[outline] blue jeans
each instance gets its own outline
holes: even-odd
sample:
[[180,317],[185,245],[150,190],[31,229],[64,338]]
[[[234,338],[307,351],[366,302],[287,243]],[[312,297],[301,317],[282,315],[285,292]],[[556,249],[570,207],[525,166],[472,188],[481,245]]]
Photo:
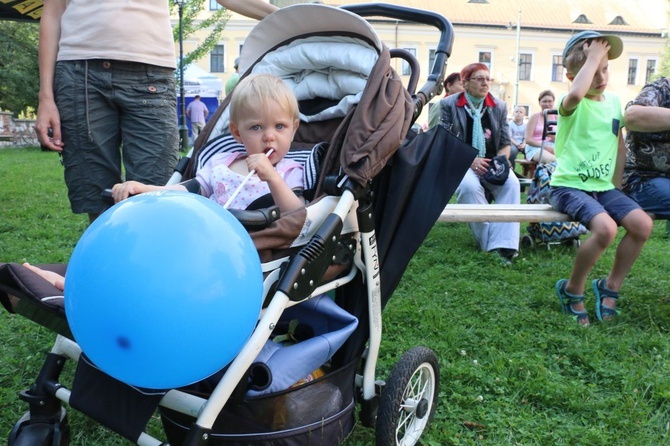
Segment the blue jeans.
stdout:
[[632,198],[641,206],[644,211],[655,214],[656,218],[663,219],[670,219],[670,178],[662,177],[657,177],[647,180],[641,180],[632,186],[629,195]]
[[160,186],[168,181],[178,160],[178,143],[174,70],[140,63],[109,60],[88,60],[84,61],[58,61],[54,78],[54,93],[61,120],[65,177],[72,211],[76,213],[101,213],[108,205],[101,196],[103,190],[123,181],[122,162],[126,179]]

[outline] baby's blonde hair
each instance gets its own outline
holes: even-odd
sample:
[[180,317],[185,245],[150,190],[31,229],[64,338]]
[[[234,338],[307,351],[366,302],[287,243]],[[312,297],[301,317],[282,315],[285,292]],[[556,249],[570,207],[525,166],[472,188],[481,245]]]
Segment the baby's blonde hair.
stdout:
[[296,120],[299,120],[299,112],[298,103],[294,93],[284,81],[274,75],[266,74],[251,74],[240,81],[234,90],[230,105],[230,121],[235,123],[239,122],[242,117],[251,114],[258,114],[266,111],[268,105],[271,101],[276,103]]

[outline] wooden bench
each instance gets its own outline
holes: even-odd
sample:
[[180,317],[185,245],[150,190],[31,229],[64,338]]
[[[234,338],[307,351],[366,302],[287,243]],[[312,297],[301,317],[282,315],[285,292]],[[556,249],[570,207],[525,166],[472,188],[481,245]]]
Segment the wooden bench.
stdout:
[[570,221],[569,216],[557,211],[549,204],[494,204],[485,205],[471,204],[448,204],[443,211],[438,219],[439,222],[543,222]]

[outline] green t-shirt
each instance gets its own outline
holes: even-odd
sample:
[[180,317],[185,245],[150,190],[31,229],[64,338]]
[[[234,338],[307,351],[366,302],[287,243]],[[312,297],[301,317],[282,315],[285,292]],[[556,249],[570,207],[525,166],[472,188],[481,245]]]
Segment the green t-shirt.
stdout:
[[[618,96],[609,93],[604,95],[604,101],[594,101],[584,97],[571,116],[564,116],[564,111],[559,108],[559,113],[555,146],[555,153],[557,160],[557,166],[551,178],[551,185],[569,187],[590,192],[602,192],[616,188],[612,181],[616,166],[620,128],[623,122],[623,116]],[[560,105],[565,97],[561,97]]]

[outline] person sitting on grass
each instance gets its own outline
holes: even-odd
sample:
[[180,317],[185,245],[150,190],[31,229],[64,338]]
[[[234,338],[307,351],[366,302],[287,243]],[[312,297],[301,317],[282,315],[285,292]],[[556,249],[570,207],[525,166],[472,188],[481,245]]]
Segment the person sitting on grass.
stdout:
[[584,291],[588,275],[608,246],[614,242],[619,224],[626,232],[617,248],[613,265],[608,276],[591,281],[596,300],[595,310],[598,320],[602,321],[619,315],[616,304],[624,280],[651,233],[652,222],[649,216],[631,199],[616,187],[620,187],[625,158],[625,149],[621,133],[622,111],[618,97],[605,91],[609,79],[608,60],[618,58],[624,46],[619,37],[586,30],[573,36],[568,42],[563,52],[563,63],[567,70],[567,77],[572,83],[567,94],[560,101],[555,151],[558,163],[551,180],[550,202],[554,208],[581,222],[591,231],[591,235],[582,243],[577,252],[569,279],[561,279],[556,282],[555,288],[563,311],[585,326],[589,324],[589,317],[584,305]]
[[133,181],[116,184],[112,190],[113,201],[120,202],[131,195],[160,190],[198,190],[200,194],[233,209],[246,209],[253,201],[269,192],[282,213],[298,209],[304,206],[304,200],[293,191],[304,189],[303,166],[295,161],[284,158],[289,149],[299,123],[298,102],[293,92],[283,80],[268,74],[249,75],[238,84],[230,104],[230,132],[237,141],[245,146],[246,152],[224,153],[215,155],[199,170],[195,179],[180,184],[164,186],[152,186]]

